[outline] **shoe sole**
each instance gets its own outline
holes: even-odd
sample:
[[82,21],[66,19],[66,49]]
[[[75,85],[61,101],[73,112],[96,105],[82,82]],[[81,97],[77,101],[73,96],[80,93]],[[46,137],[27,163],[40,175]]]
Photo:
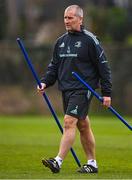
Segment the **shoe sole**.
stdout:
[[77,171],[77,173],[84,174],[97,174],[98,172],[99,171],[91,172],[83,172]]
[[49,168],[50,169],[52,173],[57,173],[59,172],[54,172],[54,171],[51,165],[46,159],[42,159],[42,162],[44,166]]
[[89,172],[78,170],[77,169],[77,173],[88,174],[93,174],[96,173],[94,174],[98,173],[98,170],[89,171]]

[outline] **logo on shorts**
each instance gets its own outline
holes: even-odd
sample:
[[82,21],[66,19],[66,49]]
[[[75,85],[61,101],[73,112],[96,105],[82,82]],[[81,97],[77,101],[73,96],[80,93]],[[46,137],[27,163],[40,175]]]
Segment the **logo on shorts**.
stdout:
[[87,98],[90,99],[91,95],[91,93],[88,89],[87,96]]
[[78,112],[78,105],[74,108],[76,109],[71,110],[70,112],[73,114],[77,115],[78,114],[77,110]]

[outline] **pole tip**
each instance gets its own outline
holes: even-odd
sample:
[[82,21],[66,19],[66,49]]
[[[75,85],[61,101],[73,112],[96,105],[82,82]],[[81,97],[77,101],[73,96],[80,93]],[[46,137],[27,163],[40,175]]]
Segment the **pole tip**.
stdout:
[[15,40],[20,41],[20,38],[19,37]]
[[74,74],[74,72],[71,73]]

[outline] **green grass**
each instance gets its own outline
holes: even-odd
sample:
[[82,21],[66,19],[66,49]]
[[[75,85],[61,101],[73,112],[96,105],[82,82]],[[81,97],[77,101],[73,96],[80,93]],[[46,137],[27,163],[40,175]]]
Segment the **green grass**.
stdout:
[[[96,152],[99,169],[99,174],[80,174],[76,173],[77,166],[71,154],[69,153],[63,164],[60,174],[53,174],[46,168],[41,164],[42,157],[53,157],[57,154],[59,142],[61,137],[61,133],[60,133],[56,124],[53,118],[46,117],[42,116],[5,116],[0,118],[0,179],[118,179],[132,179],[132,132],[124,125],[120,121],[114,117],[96,117],[92,116],[91,121],[96,140]],[[76,153],[82,164],[87,163],[79,141],[79,136],[77,132],[77,137],[74,146]]]

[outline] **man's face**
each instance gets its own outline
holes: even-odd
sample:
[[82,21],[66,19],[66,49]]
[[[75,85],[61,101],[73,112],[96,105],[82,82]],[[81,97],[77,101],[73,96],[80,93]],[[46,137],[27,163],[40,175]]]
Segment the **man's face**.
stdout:
[[65,10],[64,15],[64,21],[65,27],[67,31],[80,31],[80,25],[82,25],[82,18],[76,15],[76,10],[74,9],[68,9],[70,10]]

